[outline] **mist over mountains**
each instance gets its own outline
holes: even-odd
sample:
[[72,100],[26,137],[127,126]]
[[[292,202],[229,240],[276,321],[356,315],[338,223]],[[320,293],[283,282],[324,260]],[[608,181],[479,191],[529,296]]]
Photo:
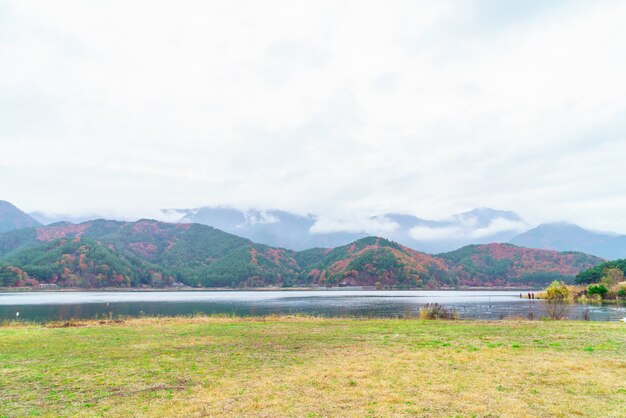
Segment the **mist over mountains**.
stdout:
[[415,250],[433,254],[451,251],[470,244],[511,243],[523,247],[564,251],[580,251],[608,259],[626,258],[626,236],[622,235],[592,231],[570,223],[548,223],[532,228],[518,213],[488,208],[479,208],[453,215],[445,220],[431,220],[400,213],[389,213],[369,218],[364,222],[343,222],[310,215],[304,216],[277,210],[261,211],[257,210],[243,211],[231,208],[213,207],[203,207],[195,209],[176,209],[167,211],[170,216],[177,212],[182,215],[178,222],[193,222],[209,225],[228,232],[248,238],[255,242],[297,250],[318,247],[337,247],[369,235],[376,235],[395,241]]
[[[256,209],[244,210],[228,207],[206,207],[161,210],[162,218],[172,222],[204,224],[258,243],[298,251],[313,248],[332,248],[345,245],[368,236],[379,236],[399,243],[414,250],[433,254],[452,251],[470,244],[511,243],[523,247],[564,251],[579,251],[609,259],[626,258],[626,236],[614,233],[592,231],[570,223],[547,223],[533,227],[515,212],[485,208],[479,208],[453,215],[445,219],[434,220],[401,213],[386,213],[357,221],[351,220],[339,220],[311,214],[303,215],[281,210],[264,210]],[[28,215],[11,205],[14,221],[0,219],[0,226],[8,230],[18,225],[45,225],[62,221],[78,223],[99,218],[99,216],[83,216],[51,215],[43,211],[33,212]],[[15,210],[22,213],[15,216]]]
[[454,215],[447,220],[429,220],[406,214],[396,213],[388,213],[368,218],[360,222],[339,220],[309,215],[304,216],[278,210],[255,210],[243,211],[231,208],[215,207],[204,207],[195,209],[178,209],[168,210],[167,214],[178,213],[182,215],[178,222],[199,223],[212,226],[230,233],[242,236],[263,244],[298,250],[316,247],[337,247],[369,235],[381,236],[417,250],[430,253],[449,251],[470,244],[480,244],[494,242],[506,242],[528,227],[519,215],[513,212],[482,208]]
[[[575,274],[603,262],[601,258],[581,252],[526,248],[506,243],[493,243],[497,240],[516,239],[518,230],[525,227],[524,221],[516,213],[483,208],[455,215],[447,220],[434,221],[401,214],[386,214],[355,223],[331,220],[311,215],[304,216],[282,211],[242,211],[226,208],[203,208],[165,211],[168,217],[178,218],[178,223],[144,219],[132,222],[100,219],[77,223],[62,221],[45,226],[7,202],[0,202],[1,225],[8,229],[0,233],[0,283],[6,286],[19,286],[49,283],[69,287],[97,288],[102,287],[164,287],[178,282],[188,286],[223,287],[304,286],[369,286],[397,288],[432,288],[470,286],[516,286],[539,285],[555,279],[571,280]],[[528,242],[544,237],[544,245],[562,245],[548,232],[536,228],[518,237]],[[459,246],[453,251],[443,251],[433,255],[435,246]],[[414,247],[431,245],[430,254]],[[585,241],[585,230],[578,231],[580,242]],[[603,243],[601,235],[596,242]]]

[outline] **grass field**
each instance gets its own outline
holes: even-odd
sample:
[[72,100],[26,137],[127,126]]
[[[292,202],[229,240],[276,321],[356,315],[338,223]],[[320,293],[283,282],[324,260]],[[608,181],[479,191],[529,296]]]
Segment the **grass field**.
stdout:
[[626,325],[621,323],[575,322],[512,322],[325,319],[280,317],[257,319],[203,317],[162,319],[147,318],[116,322],[87,322],[78,327],[56,327],[37,325],[11,325],[0,327],[0,416],[224,416],[501,416],[626,416]]

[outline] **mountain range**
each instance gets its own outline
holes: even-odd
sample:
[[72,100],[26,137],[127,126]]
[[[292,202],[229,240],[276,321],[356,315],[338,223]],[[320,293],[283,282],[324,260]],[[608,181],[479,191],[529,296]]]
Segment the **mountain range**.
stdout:
[[[164,218],[181,223],[200,223],[270,246],[286,248],[297,251],[318,247],[328,248],[341,246],[371,235],[380,236],[399,243],[412,249],[428,253],[438,253],[450,251],[472,244],[503,243],[508,242],[522,247],[584,252],[608,259],[626,258],[626,235],[591,231],[569,223],[546,223],[533,228],[516,212],[481,208],[453,215],[444,220],[431,220],[400,213],[387,213],[368,218],[359,223],[343,222],[308,214],[304,215],[278,210],[241,210],[225,207],[202,207],[193,209],[169,209],[161,211]],[[47,214],[41,211],[29,213],[32,222],[46,224],[61,221],[81,223],[98,217],[77,217]]]
[[194,209],[173,209],[165,211],[170,216],[177,213],[181,215],[179,222],[191,222],[214,226],[227,232],[246,237],[256,242],[298,250],[316,247],[333,247],[340,246],[369,235],[377,235],[400,243],[412,249],[429,253],[448,252],[471,244],[509,243],[524,247],[562,251],[579,251],[610,259],[626,258],[626,235],[592,231],[570,223],[548,223],[532,228],[515,212],[483,208],[453,215],[446,220],[431,220],[405,214],[390,213],[368,218],[366,224],[356,226],[339,222],[328,223],[325,219],[312,215],[304,216],[277,210],[260,211],[256,210],[243,211],[230,208],[205,207]]
[[528,286],[544,284],[555,279],[570,279],[579,272],[599,264],[604,260],[587,254],[523,248],[508,244],[471,245],[449,253],[430,255],[380,237],[366,237],[336,248],[316,248],[298,251],[264,245],[208,226],[195,223],[169,223],[146,219],[133,222],[114,221],[101,219],[77,224],[62,222],[46,226],[22,228],[0,234],[0,285],[13,286],[43,283],[53,283],[61,286],[90,288],[113,287],[163,287],[179,282],[189,286],[218,287],[308,286],[371,286],[395,288],[452,288],[460,286]]
[[522,230],[529,229],[520,216],[513,212],[482,208],[454,215],[446,220],[429,220],[406,214],[388,213],[368,218],[360,224],[331,220],[313,215],[300,215],[278,210],[269,210],[265,211],[253,210],[243,211],[231,208],[215,207],[204,207],[195,209],[172,209],[163,211],[170,216],[177,213],[181,215],[179,222],[199,223],[216,227],[227,232],[246,237],[256,242],[298,250],[316,247],[334,247],[346,244],[369,235],[379,235],[402,244],[410,248],[429,253],[448,251],[470,244],[481,244],[493,242],[507,242]]

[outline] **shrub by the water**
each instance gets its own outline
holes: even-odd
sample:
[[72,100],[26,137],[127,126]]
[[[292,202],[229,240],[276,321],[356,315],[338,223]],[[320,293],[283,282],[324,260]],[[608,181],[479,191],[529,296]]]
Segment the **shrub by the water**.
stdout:
[[428,320],[437,319],[442,319],[451,320],[458,319],[458,311],[448,309],[443,305],[436,303],[429,303],[420,308],[420,319],[430,319]]
[[603,284],[593,284],[595,285],[591,285],[588,287],[588,291],[589,295],[596,295],[596,294],[600,296],[600,298],[604,298],[608,291],[607,287]]
[[563,282],[555,281],[546,288],[544,298],[546,305],[546,309],[551,319],[560,319],[564,318],[569,308],[568,305],[570,294],[569,289]]

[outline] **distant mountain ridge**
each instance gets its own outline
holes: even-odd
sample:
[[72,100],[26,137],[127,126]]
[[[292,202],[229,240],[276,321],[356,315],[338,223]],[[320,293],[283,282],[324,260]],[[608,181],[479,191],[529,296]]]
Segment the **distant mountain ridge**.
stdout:
[[59,214],[51,214],[40,211],[35,211],[27,214],[43,225],[49,225],[60,222],[80,223],[101,218],[101,216],[94,215],[90,216],[74,216]]
[[599,256],[608,259],[617,259],[626,258],[626,235],[611,234],[591,231],[569,223],[549,223],[542,224],[513,238],[510,242],[516,245],[527,247],[543,249],[551,249],[561,251],[579,251]]
[[0,200],[0,233],[17,229],[42,225],[40,223],[24,212],[9,202]]
[[254,243],[250,240],[201,224],[168,223],[145,219],[134,222],[111,221],[102,219],[79,224],[59,223],[48,226],[25,228],[0,234],[0,285],[19,285],[40,283],[53,283],[63,286],[94,288],[107,287],[163,287],[178,281],[189,286],[219,287],[308,286],[376,286],[395,288],[453,288],[459,286],[486,286],[535,285],[554,278],[570,278],[580,271],[603,262],[601,258],[579,253],[560,253],[553,251],[518,248],[510,244],[491,244],[487,246],[472,246],[436,256],[413,250],[393,241],[378,237],[364,237],[347,245],[331,249],[316,248],[298,252]]
[[294,250],[301,250],[318,247],[332,247],[349,243],[357,239],[365,237],[364,233],[339,232],[324,234],[313,234],[309,231],[315,224],[317,217],[313,215],[301,215],[279,210],[254,210],[243,211],[231,208],[219,207],[204,207],[195,209],[180,209],[168,210],[169,213],[177,212],[183,215],[178,222],[185,223],[198,223],[214,227],[229,233],[244,237],[256,242],[268,245],[287,248]]
[[384,214],[368,218],[365,226],[343,223],[328,225],[325,219],[314,215],[300,215],[278,210],[252,210],[244,211],[232,208],[216,207],[204,207],[193,209],[174,209],[164,210],[169,214],[180,213],[181,217],[179,221],[205,224],[268,245],[285,247],[296,251],[316,247],[338,247],[370,235],[379,235],[419,251],[434,253],[451,250],[474,243],[506,242],[527,227],[522,218],[514,212],[482,208],[454,215],[446,220],[429,220],[406,214],[394,213]]
[[248,238],[256,242],[298,250],[316,247],[338,247],[373,234],[398,242],[412,249],[429,253],[452,251],[465,246],[493,243],[509,243],[524,247],[565,251],[580,251],[608,259],[626,258],[626,235],[604,233],[591,231],[569,223],[548,223],[532,228],[515,212],[483,208],[453,215],[448,220],[429,220],[406,214],[396,213],[383,214],[368,219],[388,228],[378,230],[342,231],[338,228],[334,230],[319,230],[320,218],[314,215],[303,216],[283,211],[273,210],[263,211],[257,210],[243,211],[231,208],[203,207],[202,208],[177,210],[182,216],[179,222],[194,222],[209,225],[228,232]]
[[[246,238],[257,243],[299,251],[316,247],[331,248],[343,246],[365,237],[374,235],[397,242],[411,249],[433,254],[451,251],[469,245],[508,242],[522,247],[584,252],[608,259],[626,258],[626,235],[590,231],[573,224],[565,223],[548,223],[532,228],[515,212],[483,208],[474,209],[442,220],[431,220],[400,213],[386,213],[357,222],[340,222],[310,214],[302,215],[280,210],[241,210],[225,207],[202,207],[194,209],[170,209],[162,211],[164,218],[180,223],[201,223]],[[0,201],[0,232],[26,227],[68,221],[72,223],[81,223],[96,217],[75,217],[34,212],[29,216],[9,203]]]

